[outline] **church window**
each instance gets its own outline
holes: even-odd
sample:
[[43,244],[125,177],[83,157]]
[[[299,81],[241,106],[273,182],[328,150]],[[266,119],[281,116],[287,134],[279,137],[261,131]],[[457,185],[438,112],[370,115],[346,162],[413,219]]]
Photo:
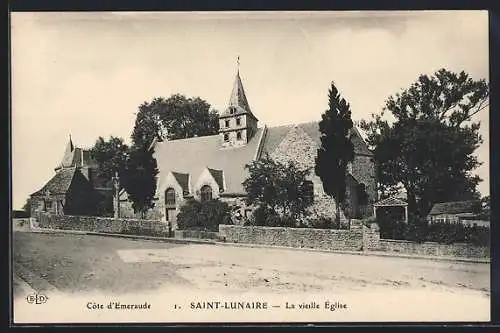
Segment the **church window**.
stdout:
[[229,135],[230,134],[226,133],[224,135],[224,140],[225,142],[229,141]]
[[203,202],[208,201],[212,199],[212,190],[210,186],[206,185],[204,185],[201,189],[201,201]]
[[175,191],[173,188],[170,188],[165,191],[165,202],[167,206],[175,206],[176,202]]
[[314,199],[314,186],[312,181],[306,181],[303,183],[304,197],[310,199],[312,202]]
[[225,120],[225,127],[229,127],[230,125],[230,124],[229,120]]
[[241,118],[237,118],[236,120],[236,124],[237,126],[241,125]]
[[237,133],[237,140],[241,140],[242,136],[241,132],[239,130]]
[[45,210],[47,211],[52,209],[52,201],[48,200],[46,201],[45,202]]

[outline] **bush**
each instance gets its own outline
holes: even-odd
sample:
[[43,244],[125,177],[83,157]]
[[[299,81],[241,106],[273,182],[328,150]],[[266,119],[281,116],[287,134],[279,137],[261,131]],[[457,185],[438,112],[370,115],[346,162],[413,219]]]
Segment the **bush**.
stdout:
[[251,221],[246,222],[245,225],[263,226],[274,227],[297,227],[297,222],[294,218],[287,216],[281,216],[273,210],[265,206],[261,206],[253,211]]
[[489,246],[490,242],[490,228],[473,226],[467,226],[460,223],[455,224],[445,223],[434,223],[430,224],[424,219],[416,217],[410,217],[408,224],[401,222],[392,222],[388,219],[378,218],[377,222],[380,228],[380,234],[381,238],[413,241],[418,242],[435,242],[443,244],[450,244],[464,242],[470,243],[479,246]]
[[199,202],[191,198],[186,204],[182,206],[178,215],[178,225],[180,229],[192,229],[210,231],[218,231],[219,224],[224,223],[228,223],[230,220],[230,209],[227,203],[217,200],[212,200],[204,202]]
[[309,226],[310,228],[323,229],[340,229],[340,223],[334,219],[327,218],[323,217],[319,217],[319,218],[309,220]]

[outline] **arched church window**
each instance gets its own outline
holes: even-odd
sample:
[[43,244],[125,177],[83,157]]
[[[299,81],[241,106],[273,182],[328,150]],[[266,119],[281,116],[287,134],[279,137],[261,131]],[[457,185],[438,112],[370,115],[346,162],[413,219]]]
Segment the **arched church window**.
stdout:
[[230,134],[226,133],[224,135],[224,140],[225,142],[229,141],[229,135]]
[[241,125],[241,118],[237,118],[236,120],[236,124],[237,126]]
[[208,185],[204,185],[201,189],[201,201],[203,202],[208,201],[212,199],[212,190],[210,186]]
[[225,120],[225,127],[229,127],[230,125],[230,121],[229,120]]
[[165,192],[165,202],[167,206],[175,206],[176,202],[175,190],[172,188],[168,188]]
[[239,130],[237,133],[237,140],[241,140],[242,136],[241,132]]

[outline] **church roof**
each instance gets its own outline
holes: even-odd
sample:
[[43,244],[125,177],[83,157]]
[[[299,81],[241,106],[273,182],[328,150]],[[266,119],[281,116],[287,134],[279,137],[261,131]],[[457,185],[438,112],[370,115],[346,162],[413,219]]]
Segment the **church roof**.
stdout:
[[[247,114],[256,119],[257,119],[251,111],[243,86],[240,76],[238,71],[235,79],[232,92],[229,100],[228,107],[220,116],[221,117],[240,115]],[[233,113],[230,112],[233,111]]]
[[70,187],[75,174],[76,170],[75,168],[65,168],[67,169],[62,169],[57,172],[40,190],[32,194],[32,196],[43,196],[48,190],[52,194],[66,194]]
[[[254,159],[259,149],[259,142],[263,131],[261,127],[247,145],[236,148],[222,148],[219,135],[206,136],[160,142],[156,143],[154,147],[154,155],[157,161],[159,172],[159,191],[169,172],[175,169],[177,175],[185,174],[181,180],[176,176],[179,183],[187,184],[188,174],[195,182],[206,167],[210,172],[221,188],[223,188],[223,175],[225,182],[225,192],[229,194],[245,194],[242,183],[248,175],[248,171],[243,167]],[[267,153],[271,154],[285,137],[294,125],[268,127],[261,143],[262,151],[261,156]],[[319,145],[321,144],[318,121],[296,125],[302,129]],[[353,140],[356,154],[372,154],[357,130],[355,130]]]
[[[321,145],[321,134],[319,130],[319,122],[310,122],[294,125],[287,125],[268,128],[262,152],[264,154],[271,154],[291,129],[296,126],[302,129],[315,142],[319,145]],[[352,140],[354,147],[355,154],[370,155],[374,154],[369,149],[367,145],[361,136],[358,129],[354,125],[352,132],[353,135]]]
[[[159,171],[158,180],[158,190],[163,190],[162,186],[166,180],[168,173],[172,171],[181,172],[189,174],[195,182],[206,167],[213,170],[219,170],[223,171],[226,184],[225,192],[230,193],[237,193],[244,194],[242,183],[248,175],[248,171],[243,167],[252,161],[258,149],[259,140],[263,129],[258,129],[256,134],[246,145],[236,148],[222,148],[219,135],[206,136],[160,142],[156,143],[154,149],[154,157],[156,158]],[[222,184],[222,175],[214,171],[216,182],[219,175]]]

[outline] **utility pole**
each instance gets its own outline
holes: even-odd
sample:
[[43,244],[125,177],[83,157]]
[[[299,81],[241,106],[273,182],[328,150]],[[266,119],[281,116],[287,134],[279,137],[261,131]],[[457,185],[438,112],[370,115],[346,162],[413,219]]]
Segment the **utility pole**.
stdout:
[[120,182],[118,174],[118,172],[115,172],[115,175],[112,180],[113,180],[114,190],[114,200],[113,198],[114,206],[114,218],[119,218],[120,216],[120,200],[119,196],[120,186]]

